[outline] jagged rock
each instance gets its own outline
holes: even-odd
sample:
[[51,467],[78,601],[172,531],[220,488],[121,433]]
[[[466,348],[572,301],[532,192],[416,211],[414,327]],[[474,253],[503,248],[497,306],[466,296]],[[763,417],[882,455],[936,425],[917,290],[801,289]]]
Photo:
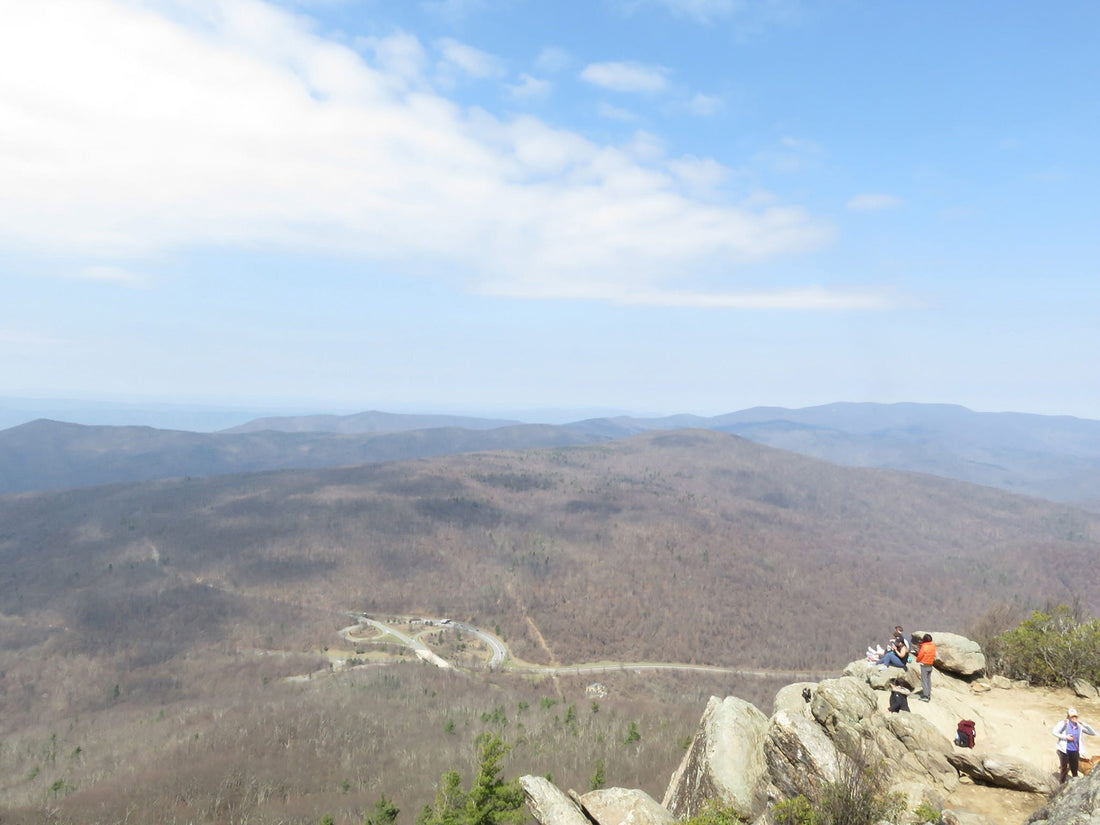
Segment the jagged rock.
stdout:
[[999,689],[1003,689],[1007,690],[1013,688],[1013,682],[1006,677],[1001,675],[995,675],[990,680],[992,687]]
[[[937,649],[935,665],[938,669],[966,677],[977,676],[985,671],[985,658],[978,643],[960,635],[944,632],[930,632]],[[925,631],[918,631],[918,635],[925,636]]]
[[609,788],[589,792],[579,797],[580,804],[589,817],[599,825],[670,825],[673,820],[672,814],[644,791],[633,789]]
[[961,810],[944,809],[941,813],[941,820],[942,825],[999,825],[996,821],[982,814]]
[[847,754],[854,754],[860,747],[859,723],[875,712],[877,705],[874,693],[865,681],[852,675],[821,681],[811,700],[811,713],[840,751]]
[[885,714],[883,725],[898,741],[911,759],[902,759],[902,766],[918,765],[913,779],[926,782],[930,778],[940,787],[949,793],[954,791],[958,784],[958,775],[948,758],[953,751],[952,745],[927,719],[917,714]]
[[842,761],[846,759],[825,734],[820,725],[803,713],[793,713],[781,709],[776,712],[770,721],[765,740],[765,753],[770,779],[782,798],[790,798],[802,794],[812,798],[816,790],[825,782],[838,781]]
[[1087,777],[1074,780],[1070,779],[1046,805],[1033,813],[1026,821],[1029,825],[1092,825],[1100,820],[1100,771],[1095,771]]
[[1078,679],[1073,682],[1072,689],[1075,694],[1078,698],[1097,698],[1097,690],[1095,686],[1083,679]]
[[578,805],[563,792],[545,778],[531,775],[524,775],[519,780],[525,794],[528,809],[535,820],[542,825],[593,825]]
[[968,751],[953,751],[947,757],[952,766],[981,783],[1009,789],[1035,793],[1050,793],[1056,786],[1056,779],[1032,765],[1014,760],[1007,756],[977,753]]
[[858,660],[849,664],[843,672],[843,676],[849,676],[863,680],[874,690],[889,690],[889,681],[901,676],[910,689],[918,689],[921,684],[919,666],[911,663],[905,668],[888,667],[882,670],[879,666],[864,660]]
[[722,700],[711,696],[690,747],[673,776],[662,803],[676,818],[692,816],[700,812],[709,799],[731,807],[738,816],[750,821],[761,813],[766,803],[767,768],[762,747],[768,724],[767,716],[749,703],[732,696]]
[[782,710],[799,715],[809,716],[809,703],[803,693],[808,690],[810,698],[817,687],[817,683],[807,682],[790,684],[780,689],[777,693],[773,702],[772,715]]

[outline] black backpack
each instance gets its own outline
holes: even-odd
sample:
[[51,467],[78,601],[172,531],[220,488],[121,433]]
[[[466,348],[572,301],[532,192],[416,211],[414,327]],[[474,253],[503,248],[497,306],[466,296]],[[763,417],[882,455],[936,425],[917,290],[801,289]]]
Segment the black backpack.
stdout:
[[976,739],[975,722],[971,720],[965,720],[958,721],[957,732],[954,744],[959,747],[974,748]]

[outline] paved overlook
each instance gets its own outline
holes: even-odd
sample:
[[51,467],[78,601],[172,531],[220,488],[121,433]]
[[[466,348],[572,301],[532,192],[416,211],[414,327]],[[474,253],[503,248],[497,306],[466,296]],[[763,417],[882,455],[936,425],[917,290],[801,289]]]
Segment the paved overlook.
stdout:
[[[558,666],[546,666],[520,662],[512,656],[505,642],[495,634],[475,626],[445,618],[409,617],[392,617],[385,622],[363,614],[349,613],[351,617],[358,619],[357,624],[341,629],[338,634],[347,644],[358,645],[386,642],[399,644],[409,649],[420,659],[443,669],[459,669],[456,665],[431,650],[421,637],[428,633],[447,631],[470,634],[484,643],[488,650],[488,659],[478,669],[551,674],[589,674],[627,670],[635,672],[665,670],[719,673],[746,676],[783,678],[797,681],[837,675],[832,671],[804,671],[741,668],[673,663],[641,662],[618,662],[582,663]],[[422,628],[411,634],[402,629],[409,626]],[[375,631],[374,636],[363,633],[369,627]]]

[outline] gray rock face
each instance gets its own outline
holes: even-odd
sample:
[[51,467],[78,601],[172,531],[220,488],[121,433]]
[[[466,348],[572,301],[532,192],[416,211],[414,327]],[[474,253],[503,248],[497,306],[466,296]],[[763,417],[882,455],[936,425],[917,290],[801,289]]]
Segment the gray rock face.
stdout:
[[849,664],[843,672],[843,676],[849,676],[863,680],[874,690],[887,690],[892,679],[900,677],[911,690],[919,690],[921,683],[919,665],[911,663],[904,669],[893,667],[887,667],[884,671],[878,666],[864,660],[859,660]]
[[1068,781],[1047,804],[1032,814],[1026,821],[1030,825],[1092,825],[1100,821],[1100,772],[1093,771],[1088,776]]
[[777,692],[773,704],[772,713],[774,714],[781,710],[798,715],[810,716],[809,703],[804,696],[804,691],[809,691],[811,698],[818,685],[814,682],[805,682],[803,683],[793,683],[782,688]]
[[589,817],[599,825],[670,825],[673,820],[671,813],[643,791],[618,788],[609,788],[590,792],[580,796],[580,804]]
[[729,806],[738,816],[751,821],[762,812],[766,803],[767,774],[763,746],[768,720],[763,713],[749,703],[735,697],[728,697],[723,700],[711,696],[691,746],[673,776],[662,803],[676,819],[698,814],[709,800]]
[[780,710],[771,719],[766,736],[765,753],[770,779],[782,798],[789,798],[802,794],[812,798],[815,792],[825,782],[834,782],[839,779],[841,763],[847,758],[842,755],[817,723],[806,714]]
[[1015,790],[1037,793],[1050,793],[1057,787],[1057,781],[1051,776],[1031,765],[1001,755],[976,753],[971,751],[954,751],[947,757],[952,766],[982,783]]
[[[981,674],[985,669],[985,657],[977,643],[965,637],[955,634],[943,632],[931,632],[937,651],[935,666],[941,670],[967,678]],[[920,631],[921,636],[925,631]]]
[[525,774],[519,780],[525,794],[527,806],[533,817],[541,825],[593,825],[575,802],[553,784],[544,778]]
[[852,676],[844,676],[839,678],[822,681],[814,693],[811,703],[811,714],[840,751],[850,754],[856,752],[861,746],[860,742],[859,723],[868,718],[876,711],[877,705],[874,692],[863,679]]

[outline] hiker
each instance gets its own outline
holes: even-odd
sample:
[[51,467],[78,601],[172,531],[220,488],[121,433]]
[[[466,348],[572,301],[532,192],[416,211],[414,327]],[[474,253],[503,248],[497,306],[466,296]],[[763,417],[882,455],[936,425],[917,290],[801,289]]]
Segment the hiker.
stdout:
[[1086,723],[1079,721],[1077,709],[1069,707],[1066,718],[1055,725],[1051,733],[1059,739],[1058,748],[1060,767],[1060,783],[1065,784],[1069,771],[1076,778],[1078,774],[1080,757],[1083,749],[1080,738],[1082,734],[1096,735],[1096,731]]
[[894,713],[903,710],[909,713],[908,697],[912,692],[904,680],[899,677],[896,677],[890,680],[890,688],[891,692],[889,702],[889,712]]
[[929,703],[931,695],[931,676],[936,657],[936,648],[931,635],[926,633],[922,638],[917,654],[917,661],[920,665],[921,675],[921,700]]
[[881,669],[891,666],[905,669],[909,652],[909,648],[905,640],[904,632],[901,626],[896,626],[894,635],[888,643],[887,649],[881,658],[873,662]]

